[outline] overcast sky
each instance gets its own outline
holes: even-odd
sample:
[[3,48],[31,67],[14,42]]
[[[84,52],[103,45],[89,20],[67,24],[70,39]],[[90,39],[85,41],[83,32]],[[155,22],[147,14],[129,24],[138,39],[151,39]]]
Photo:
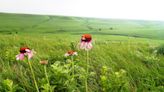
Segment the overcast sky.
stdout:
[[0,12],[19,13],[41,14],[59,15],[72,16],[92,17],[106,18],[110,18],[129,19],[135,19],[154,20],[164,20],[164,0],[0,0]]

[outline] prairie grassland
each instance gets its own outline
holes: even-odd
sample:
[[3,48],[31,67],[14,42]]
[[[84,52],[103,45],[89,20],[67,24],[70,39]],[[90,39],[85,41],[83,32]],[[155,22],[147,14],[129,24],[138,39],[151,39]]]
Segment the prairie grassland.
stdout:
[[[31,61],[35,76],[40,92],[85,92],[85,81],[87,77],[88,88],[88,92],[163,92],[164,86],[164,55],[163,57],[164,50],[162,44],[164,43],[162,34],[163,32],[163,24],[159,22],[143,22],[139,21],[139,23],[125,20],[121,22],[117,20],[107,20],[92,19],[88,20],[84,18],[68,17],[39,16],[10,14],[1,14],[0,19],[5,22],[0,23],[0,92],[36,92],[36,89],[33,80],[27,61],[17,61],[15,57],[19,52],[19,48],[26,45],[37,52]],[[89,51],[89,65],[86,65],[86,51],[78,49],[78,44],[83,33],[88,33],[92,34],[93,40],[93,49]],[[74,50],[78,52],[78,56],[74,56],[73,59],[70,57],[64,57],[64,54],[69,50]],[[39,62],[42,60],[48,60],[48,65],[41,65]],[[45,74],[44,67],[48,68],[47,69],[47,73],[49,82],[49,85],[47,81]],[[89,68],[89,72],[86,74],[86,66],[90,67]],[[139,29],[136,27],[141,27],[142,25],[145,29]],[[153,34],[154,30],[158,30],[158,32]],[[134,29],[136,31],[129,32]],[[109,27],[112,23],[112,28]],[[161,24],[159,25],[153,25],[155,24]],[[36,24],[39,22],[38,26]]]

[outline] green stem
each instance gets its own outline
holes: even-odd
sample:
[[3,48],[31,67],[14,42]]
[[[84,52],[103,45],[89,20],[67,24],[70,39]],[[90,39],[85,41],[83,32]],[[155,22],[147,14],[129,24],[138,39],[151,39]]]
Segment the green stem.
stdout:
[[38,86],[36,81],[34,72],[30,61],[28,61],[28,65],[29,64],[32,75],[33,79],[37,92],[39,92]]
[[46,65],[44,65],[44,68],[46,79],[50,89],[50,92],[52,92],[50,84],[48,77]]
[[86,78],[85,82],[86,92],[88,92],[88,82],[87,84],[88,76],[88,70],[89,58],[89,51],[87,49],[86,53],[87,51],[86,56]]
[[73,56],[71,56],[72,65],[73,71],[73,80],[74,78],[74,69],[75,71],[74,66]]

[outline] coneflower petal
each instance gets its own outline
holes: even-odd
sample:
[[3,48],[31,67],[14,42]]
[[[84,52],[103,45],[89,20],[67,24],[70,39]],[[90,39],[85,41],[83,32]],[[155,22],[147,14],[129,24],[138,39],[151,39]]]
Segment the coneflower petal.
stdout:
[[70,55],[67,53],[65,53],[64,56],[67,57]]
[[32,51],[29,49],[25,49],[26,52],[30,53]]
[[24,60],[24,55],[25,54],[21,53],[17,55],[16,56],[16,60]]
[[87,49],[91,49],[92,48],[92,44],[90,43],[88,43],[87,48]]
[[77,52],[74,52],[73,55],[77,56],[78,55]]
[[33,51],[31,51],[27,53],[28,59],[31,59],[32,58],[34,54],[33,55]]

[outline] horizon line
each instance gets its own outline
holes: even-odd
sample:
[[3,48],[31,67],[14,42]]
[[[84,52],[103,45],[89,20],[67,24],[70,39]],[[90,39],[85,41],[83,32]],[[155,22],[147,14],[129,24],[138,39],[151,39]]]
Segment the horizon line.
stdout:
[[0,10],[0,13],[7,14],[13,14],[24,15],[22,14],[27,15],[32,15],[36,16],[34,15],[38,16],[36,15],[40,16],[38,15],[43,16],[58,16],[69,17],[73,17],[84,18],[88,18],[101,19],[114,20],[126,20],[139,21],[155,21],[164,22],[164,20],[154,20],[144,19],[140,19],[126,18],[113,18],[109,17],[111,18],[108,18],[104,17],[106,18],[102,17],[95,17],[83,16],[79,16],[69,15],[55,14],[48,14],[34,13],[29,13],[15,12],[3,12],[5,11],[1,12]]

